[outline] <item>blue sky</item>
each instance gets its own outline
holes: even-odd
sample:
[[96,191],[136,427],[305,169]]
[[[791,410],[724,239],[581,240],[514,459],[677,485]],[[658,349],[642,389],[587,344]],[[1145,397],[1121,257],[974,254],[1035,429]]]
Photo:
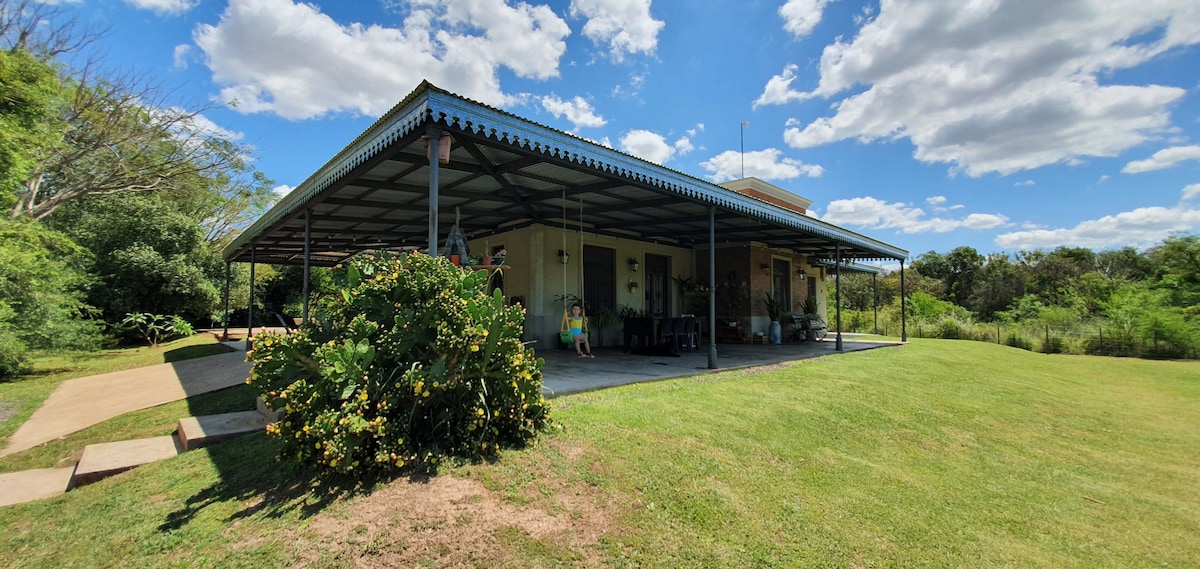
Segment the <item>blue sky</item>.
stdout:
[[228,136],[255,148],[259,168],[278,182],[280,193],[294,187],[426,78],[442,88],[717,183],[746,173],[813,200],[813,215],[918,253],[969,245],[984,253],[1074,245],[1098,249],[1151,246],[1174,232],[1200,232],[1200,4],[1193,0],[887,0],[875,3],[850,0],[571,0],[521,3],[503,0],[368,0],[298,3],[288,0],[57,0],[60,9],[109,32],[99,43],[110,65],[156,75],[182,103],[224,105],[203,115]]

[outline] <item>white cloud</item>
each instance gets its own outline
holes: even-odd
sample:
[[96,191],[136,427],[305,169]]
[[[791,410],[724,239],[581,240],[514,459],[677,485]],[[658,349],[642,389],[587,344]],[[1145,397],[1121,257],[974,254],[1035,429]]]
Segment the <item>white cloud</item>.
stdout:
[[755,104],[781,104],[816,96],[833,99],[834,114],[807,122],[793,121],[784,138],[792,147],[803,148],[850,139],[862,141],[909,139],[916,147],[914,157],[922,162],[952,164],[951,170],[975,177],[994,172],[1007,174],[1051,164],[1076,163],[1088,157],[1112,157],[1139,144],[1165,136],[1171,128],[1169,108],[1187,92],[1182,88],[1149,84],[1107,84],[1115,71],[1134,68],[1168,52],[1200,42],[1200,4],[1192,0],[1086,0],[1047,3],[941,0],[894,0],[881,3],[878,16],[865,22],[853,39],[836,41],[823,50],[818,87],[807,93],[790,89],[796,68],[790,66],[771,80]]
[[974,213],[960,219],[936,217],[929,218],[923,209],[901,202],[891,203],[868,196],[869,197],[835,200],[830,203],[826,212],[820,219],[828,222],[841,225],[853,225],[868,229],[897,229],[905,234],[928,233],[943,233],[962,228],[976,230],[989,229],[1010,225],[1010,219],[1000,214],[984,214]]
[[286,184],[282,184],[273,188],[272,191],[276,196],[282,197],[287,195],[295,188]]
[[137,8],[152,11],[160,15],[178,15],[186,12],[198,4],[198,0],[125,0],[126,3]]
[[573,100],[566,101],[553,94],[546,96],[541,99],[542,106],[557,118],[564,116],[574,124],[575,131],[587,127],[592,128],[604,126],[608,121],[596,114],[590,103],[581,97],[577,96]]
[[825,6],[832,0],[789,0],[777,11],[784,20],[784,29],[790,33],[798,40],[808,36],[821,21]]
[[650,0],[572,0],[569,11],[573,17],[580,17],[587,20],[582,29],[583,35],[598,45],[607,45],[610,56],[615,62],[621,62],[626,54],[640,53],[651,55],[656,50],[658,33],[664,26],[664,22],[653,18],[650,13]]
[[1124,173],[1141,173],[1169,168],[1187,160],[1200,160],[1200,144],[1190,146],[1180,146],[1163,149],[1156,152],[1148,159],[1130,162],[1120,171]]
[[1099,179],[1098,178],[1098,183],[1105,183],[1110,177],[1111,176],[1105,175],[1101,175]]
[[180,44],[175,47],[173,53],[174,67],[178,69],[186,69],[188,66],[188,57],[191,52],[192,46],[188,44]]
[[1200,196],[1200,184],[1191,184],[1182,189],[1181,196],[1181,201],[1186,201],[1191,200]]
[[718,183],[728,180],[742,178],[742,167],[744,162],[746,177],[757,177],[764,180],[790,180],[804,176],[816,178],[823,176],[823,169],[820,165],[806,164],[799,160],[783,157],[783,153],[780,149],[769,148],[764,150],[747,152],[744,155],[736,151],[725,151],[701,163],[700,166],[709,172],[708,177]]
[[193,33],[196,44],[204,51],[215,82],[223,86],[221,99],[237,101],[239,112],[272,112],[287,119],[305,119],[343,111],[374,116],[383,113],[424,79],[465,96],[496,106],[516,100],[502,91],[498,71],[505,67],[519,77],[541,80],[556,76],[570,28],[550,8],[522,3],[510,7],[504,0],[427,1],[413,4],[400,28],[337,22],[313,5],[285,0],[232,0],[216,25],[199,25]]
[[640,129],[636,129],[628,132],[619,139],[618,143],[623,151],[651,162],[662,164],[671,159],[676,151],[674,147],[668,143],[664,137],[651,131]]
[[1033,180],[1028,179],[1014,183],[1014,186],[1019,187],[1026,187],[1033,186],[1036,184]]
[[1099,249],[1127,246],[1141,248],[1150,247],[1176,232],[1195,232],[1200,226],[1200,210],[1180,204],[1172,208],[1162,207],[1146,207],[1082,222],[1072,228],[1026,230],[998,235],[994,240],[997,245],[1006,249],[1046,249],[1061,246],[1072,246]]
[[673,145],[676,152],[681,156],[691,152],[695,148],[688,137],[684,136],[675,141]]
[[780,75],[773,76],[768,82],[761,96],[753,102],[752,108],[757,108],[764,105],[779,104],[785,104],[795,101],[807,100],[811,95],[791,89],[790,85],[796,78],[797,64],[787,64]]
[[945,203],[947,200],[947,198],[943,196],[932,196],[925,199],[926,203],[933,205],[939,205]]
[[686,132],[689,137],[694,137],[699,133],[704,132],[706,126],[702,123],[698,123],[695,128],[686,130]]

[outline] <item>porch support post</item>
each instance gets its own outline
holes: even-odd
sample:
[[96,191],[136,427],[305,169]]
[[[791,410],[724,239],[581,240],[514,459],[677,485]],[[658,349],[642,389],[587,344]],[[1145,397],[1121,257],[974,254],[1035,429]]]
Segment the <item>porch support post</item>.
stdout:
[[429,184],[428,253],[430,257],[437,257],[439,209],[438,199],[439,195],[439,173],[440,167],[439,160],[441,129],[434,125],[428,125],[425,137],[428,143],[430,173],[429,178]]
[[837,329],[835,347],[835,351],[843,351],[843,345],[840,294],[840,284],[841,267],[842,261],[840,243],[836,243],[835,285],[836,319]]
[[717,369],[716,328],[715,295],[715,206],[710,206],[709,211],[709,266],[708,331],[709,344],[708,355],[708,369]]
[[225,279],[223,291],[223,331],[221,341],[229,341],[230,296],[231,264],[227,261],[225,269]]
[[253,332],[253,320],[255,296],[254,294],[255,266],[255,250],[252,244],[250,263],[250,283],[247,326],[248,326],[246,339],[247,349],[249,349]]
[[877,278],[877,274],[872,273],[873,302],[874,316],[874,322],[873,333],[877,334],[879,333],[878,318],[878,299]]
[[906,321],[906,307],[904,259],[900,259],[900,290],[901,326],[901,342],[907,342]]
[[310,209],[305,211],[304,259],[303,259],[302,312],[302,322],[307,322],[309,317],[310,278],[311,232],[311,226],[312,210]]

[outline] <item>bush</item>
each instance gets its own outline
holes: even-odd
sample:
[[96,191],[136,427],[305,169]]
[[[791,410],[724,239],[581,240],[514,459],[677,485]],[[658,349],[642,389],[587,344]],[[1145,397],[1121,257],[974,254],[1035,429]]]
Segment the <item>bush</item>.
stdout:
[[1018,332],[1010,332],[1004,341],[1005,345],[1022,349],[1029,351],[1033,351],[1033,343]]
[[259,335],[249,356],[255,361],[249,382],[260,390],[268,407],[287,410],[283,418],[267,429],[286,443],[281,455],[344,472],[355,470],[393,470],[409,464],[436,465],[441,459],[453,456],[471,459],[491,457],[502,447],[522,446],[549,422],[548,406],[542,395],[541,361],[520,340],[524,310],[505,306],[498,291],[490,298],[485,292],[487,275],[458,269],[442,259],[415,254],[355,259],[345,271],[346,286],[293,335]]

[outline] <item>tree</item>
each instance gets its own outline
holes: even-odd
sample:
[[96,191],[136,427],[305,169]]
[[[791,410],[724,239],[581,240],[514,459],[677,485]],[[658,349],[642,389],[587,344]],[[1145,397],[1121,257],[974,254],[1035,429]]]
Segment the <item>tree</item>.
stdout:
[[7,183],[2,191],[12,219],[28,216],[41,220],[69,202],[89,197],[180,188],[179,182],[196,175],[215,178],[222,168],[241,159],[246,149],[221,138],[200,115],[208,106],[192,111],[168,103],[161,88],[133,73],[98,73],[101,65],[93,58],[75,70],[54,58],[81,49],[98,36],[76,30],[73,20],[63,18],[52,7],[20,0],[0,0],[0,37],[9,53],[0,63],[0,90],[11,98],[7,109],[0,104],[0,120],[15,123],[0,140],[0,179]]
[[0,207],[12,208],[17,200],[15,189],[30,177],[43,150],[57,147],[61,132],[61,124],[57,119],[61,88],[57,72],[51,65],[23,49],[17,48],[0,52]]
[[97,323],[88,318],[93,309],[84,301],[89,279],[83,269],[88,253],[60,233],[49,230],[36,223],[0,220],[0,377],[16,373],[26,359],[28,349],[90,349],[99,344],[99,331]]
[[1162,245],[1151,250],[1148,255],[1156,267],[1157,287],[1169,291],[1171,305],[1184,308],[1189,317],[1200,316],[1200,235],[1190,235],[1184,236],[1176,235],[1166,238]]
[[91,269],[98,277],[89,297],[108,322],[117,322],[130,313],[177,314],[196,321],[209,318],[220,306],[219,284],[224,280],[224,266],[214,248],[204,241],[203,232],[197,221],[178,211],[163,196],[127,194],[92,199],[73,204],[52,218],[53,225],[60,227],[81,245],[92,252],[94,259]]
[[969,301],[969,308],[982,318],[992,320],[998,312],[1008,310],[1024,292],[1024,284],[1016,266],[1011,263],[1008,256],[1002,253],[993,253],[988,256],[984,265],[977,273]]

